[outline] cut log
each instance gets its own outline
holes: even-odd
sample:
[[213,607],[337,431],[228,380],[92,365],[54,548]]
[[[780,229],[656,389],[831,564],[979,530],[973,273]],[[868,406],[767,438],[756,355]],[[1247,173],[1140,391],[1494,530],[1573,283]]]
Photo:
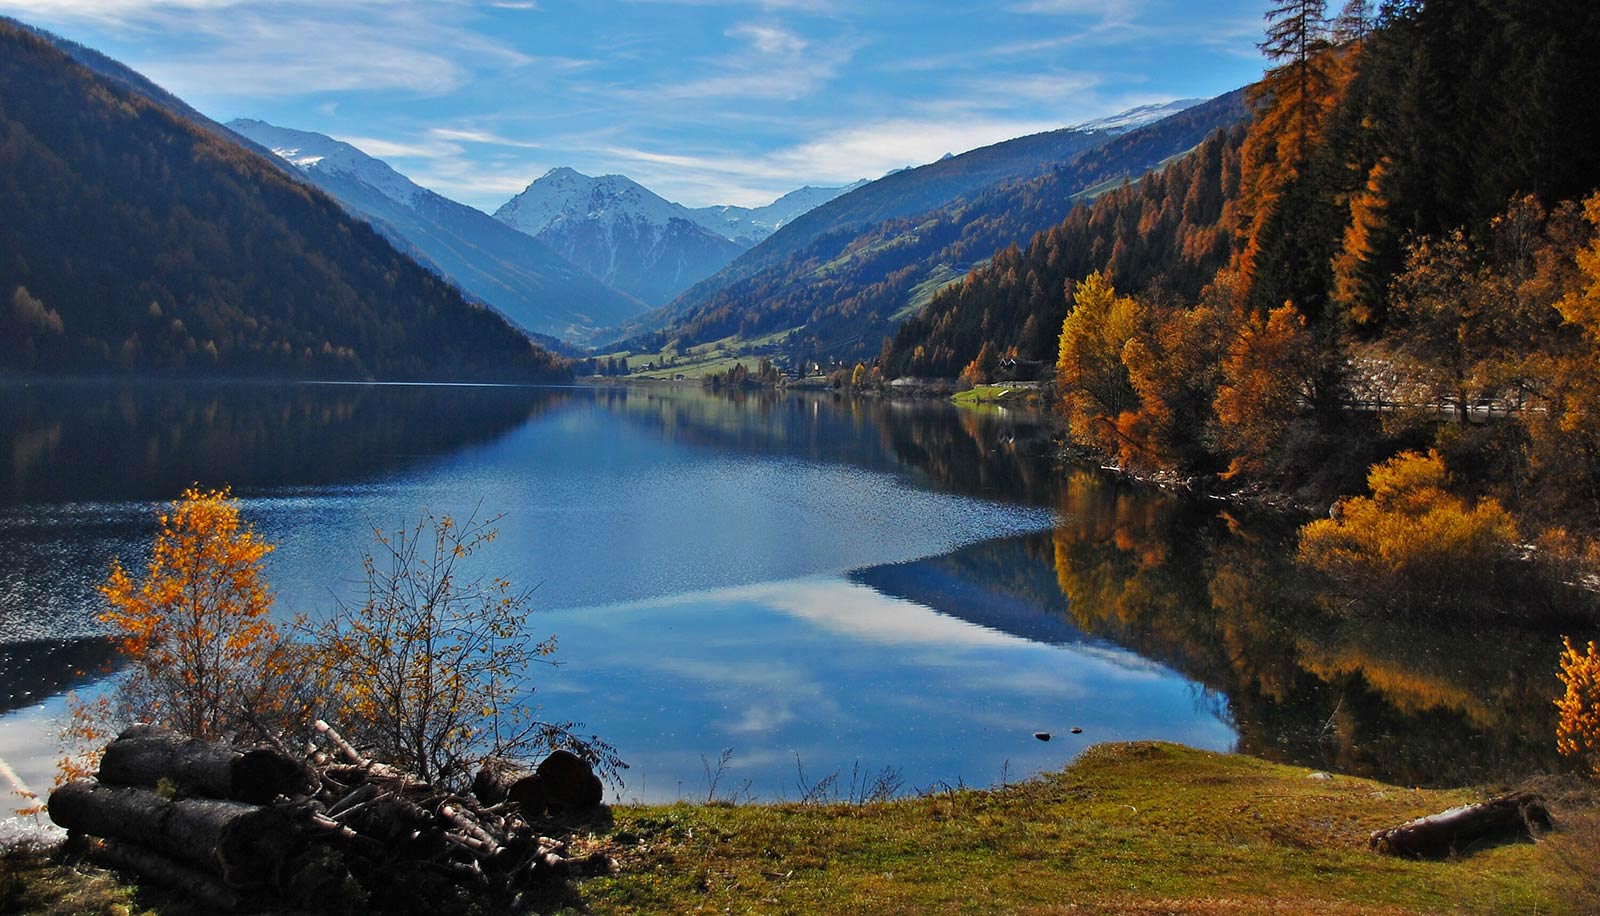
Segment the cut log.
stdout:
[[222,883],[218,878],[137,845],[114,840],[106,840],[91,854],[94,859],[112,868],[135,873],[143,880],[167,887],[195,899],[213,911],[233,912],[238,910],[243,902],[240,894]]
[[507,800],[512,786],[521,780],[533,775],[532,771],[504,758],[489,758],[474,777],[471,789],[474,796],[483,804],[487,806],[497,805]]
[[292,796],[310,791],[315,785],[314,777],[301,763],[273,748],[260,748],[242,752],[224,745],[190,738],[168,729],[138,724],[126,730],[106,748],[97,777],[107,785],[156,787],[164,778],[183,791],[211,798],[266,804],[279,795]]
[[1368,841],[1371,849],[1397,856],[1416,858],[1438,858],[1462,851],[1479,841],[1530,836],[1534,830],[1548,830],[1551,824],[1548,812],[1540,797],[1529,794],[1517,794],[1494,799],[1484,803],[1462,806],[1411,821],[1400,826],[1374,832]]
[[272,883],[284,862],[299,843],[298,825],[306,813],[290,805],[263,807],[232,801],[198,798],[170,800],[146,788],[108,786],[81,779],[59,787],[51,795],[48,808],[51,819],[65,829],[103,838],[127,841],[222,877],[225,883],[237,887]]
[[541,782],[545,803],[549,811],[557,814],[588,810],[600,804],[603,799],[603,785],[588,762],[570,751],[559,749],[552,752],[536,769],[536,775]]

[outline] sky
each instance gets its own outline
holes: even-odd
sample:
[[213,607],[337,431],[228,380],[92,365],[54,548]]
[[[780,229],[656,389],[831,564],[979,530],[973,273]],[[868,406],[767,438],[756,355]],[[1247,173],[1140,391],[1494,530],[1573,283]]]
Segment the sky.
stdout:
[[589,175],[625,174],[667,198],[690,206],[764,204],[802,185],[838,185],[1023,135],[1070,125],[1147,103],[1215,96],[1259,78],[1263,0],[1012,0],[990,4],[846,0],[0,0],[1,12],[101,51],[131,66],[217,121],[248,117],[344,139],[438,193],[490,212],[551,168],[565,165]]

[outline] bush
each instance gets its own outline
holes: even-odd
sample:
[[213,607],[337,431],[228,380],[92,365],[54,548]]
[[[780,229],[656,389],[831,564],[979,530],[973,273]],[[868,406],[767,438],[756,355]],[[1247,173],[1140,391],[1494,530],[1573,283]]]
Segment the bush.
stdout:
[[413,526],[390,533],[375,531],[376,550],[364,558],[367,597],[360,605],[342,605],[309,631],[323,693],[346,736],[383,759],[443,788],[464,789],[479,764],[489,757],[524,758],[559,746],[571,749],[609,776],[622,764],[611,747],[596,737],[575,734],[576,723],[538,721],[527,698],[533,691],[529,669],[555,651],[554,637],[540,642],[528,637],[529,593],[498,577],[469,575],[467,561],[498,534],[492,522],[425,514]]
[[1341,499],[1328,519],[1315,520],[1300,529],[1299,561],[1329,578],[1343,593],[1362,604],[1432,608],[1447,606],[1485,610],[1499,606],[1498,589],[1516,552],[1517,528],[1512,516],[1496,501],[1487,497],[1471,504],[1447,491],[1448,475],[1439,453],[1406,452],[1373,467],[1367,477],[1371,496]]
[[1559,677],[1565,688],[1564,694],[1555,701],[1560,714],[1557,729],[1557,748],[1562,755],[1577,758],[1592,777],[1600,778],[1600,658],[1594,641],[1588,641],[1585,653],[1580,653],[1569,638],[1563,637],[1564,651],[1561,657]]

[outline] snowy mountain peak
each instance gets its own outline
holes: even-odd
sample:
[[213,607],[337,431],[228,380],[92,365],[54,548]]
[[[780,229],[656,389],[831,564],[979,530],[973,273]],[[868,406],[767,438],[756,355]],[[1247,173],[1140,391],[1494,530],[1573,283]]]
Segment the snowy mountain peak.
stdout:
[[1202,99],[1182,99],[1164,103],[1156,103],[1140,106],[1109,116],[1072,125],[1071,129],[1083,131],[1109,131],[1115,133],[1124,133],[1161,120],[1206,101]]
[[588,176],[565,166],[550,170],[497,210],[494,217],[528,234],[536,235],[558,222],[639,222],[664,225],[674,219],[691,220],[687,209],[665,200],[632,180],[620,175]]
[[429,193],[412,182],[381,160],[371,157],[354,146],[322,134],[279,127],[259,120],[241,118],[227,123],[229,129],[270,150],[280,158],[302,171],[315,171],[351,178],[376,190],[385,196],[407,207],[415,207],[418,198]]

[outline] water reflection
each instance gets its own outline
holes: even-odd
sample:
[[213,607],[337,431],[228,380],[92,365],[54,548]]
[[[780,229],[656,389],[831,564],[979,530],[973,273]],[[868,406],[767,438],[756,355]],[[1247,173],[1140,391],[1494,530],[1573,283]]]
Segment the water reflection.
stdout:
[[232,485],[236,490],[349,482],[396,471],[475,442],[489,440],[564,402],[571,394],[563,389],[413,386],[247,384],[80,384],[54,382],[40,384],[0,383],[0,454],[11,459],[0,474],[0,505],[170,499],[191,483]]
[[1289,528],[1276,518],[1243,520],[1228,513],[1105,482],[1103,477],[1079,471],[1069,475],[1062,502],[1063,520],[1054,533],[1056,574],[1078,626],[1167,664],[1228,698],[1227,714],[1246,753],[1412,784],[1465,784],[1553,768],[1554,634],[1508,624],[1461,626],[1445,621],[1329,618],[1305,592],[1290,559]]
[[[1062,763],[1092,741],[1158,737],[1412,783],[1472,782],[1552,765],[1553,636],[1534,631],[1332,619],[1301,591],[1287,556],[1290,527],[1052,466],[1049,427],[1032,414],[770,392],[713,395],[691,389],[506,389],[381,386],[9,386],[0,392],[0,528],[0,671],[0,722],[8,760],[34,746],[14,728],[41,717],[11,710],[68,686],[96,650],[95,589],[111,556],[141,564],[155,505],[191,482],[234,485],[255,525],[281,545],[268,570],[285,609],[314,611],[353,580],[371,526],[399,524],[419,510],[507,512],[491,563],[519,583],[538,583],[536,635],[559,634],[563,667],[541,678],[536,696],[558,717],[583,719],[636,763],[629,797],[695,796],[701,758],[729,746],[762,797],[792,796],[795,754],[814,772],[898,764],[913,786],[960,779],[980,784]],[[1031,733],[1078,725],[1085,734],[1042,744]]]

